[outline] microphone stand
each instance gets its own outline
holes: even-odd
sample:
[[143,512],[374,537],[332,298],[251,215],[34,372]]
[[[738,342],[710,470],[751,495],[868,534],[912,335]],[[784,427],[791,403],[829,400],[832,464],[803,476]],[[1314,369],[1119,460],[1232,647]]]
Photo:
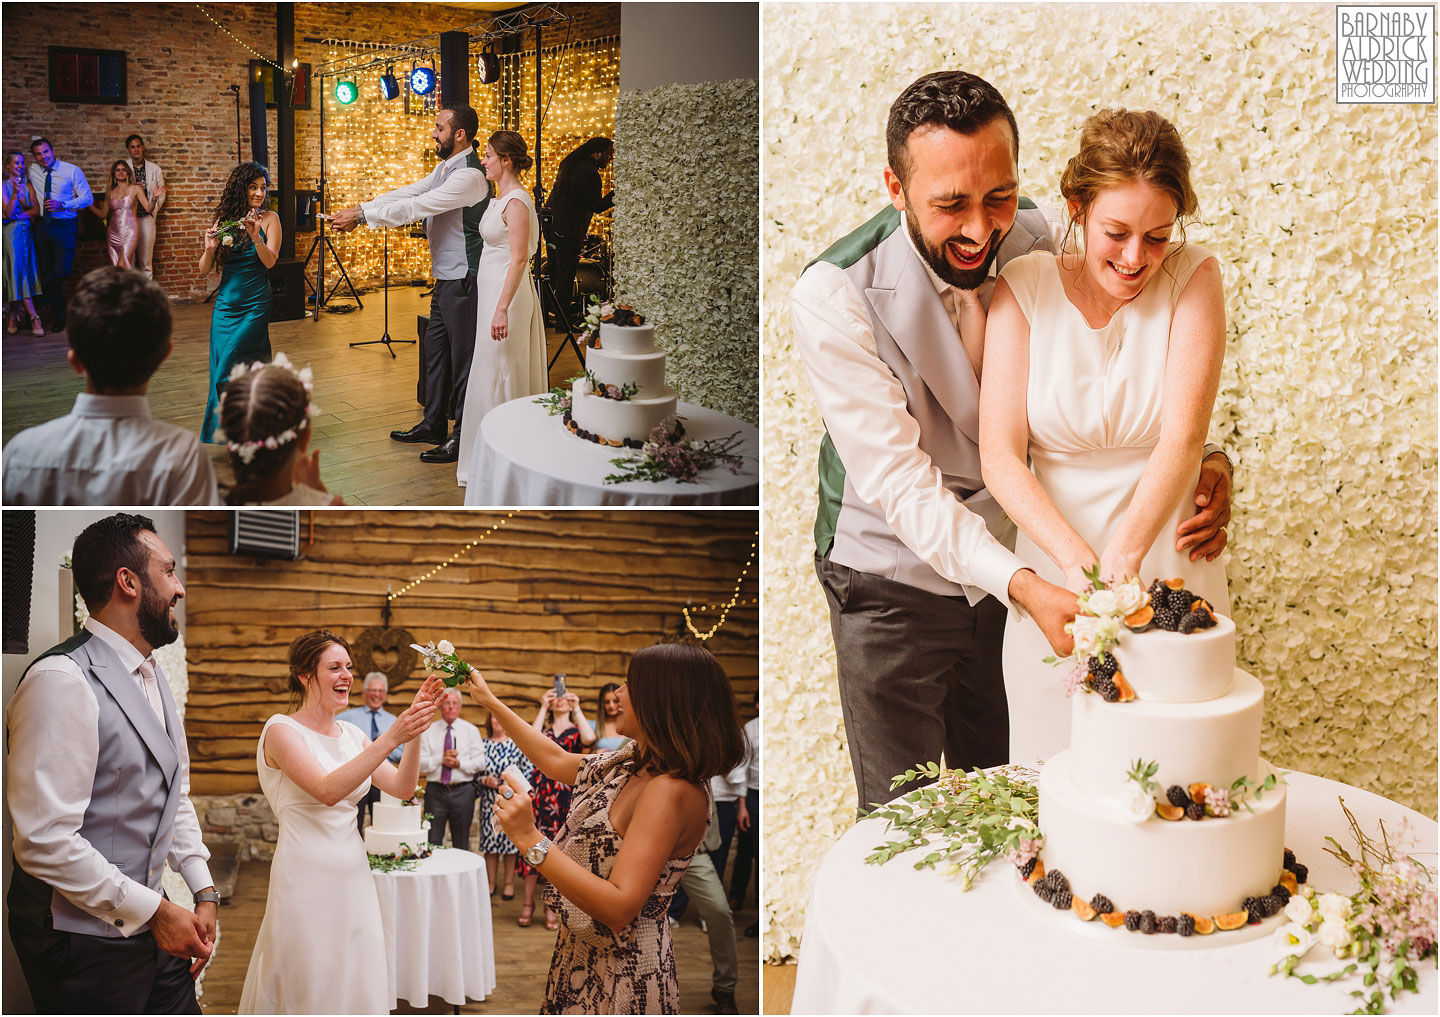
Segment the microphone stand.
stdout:
[[416,344],[419,340],[392,340],[388,330],[388,298],[389,282],[388,259],[388,241],[389,231],[387,227],[384,232],[384,330],[381,339],[352,342],[348,345],[352,348],[366,345],[383,344],[394,360],[398,358],[392,347],[392,343]]

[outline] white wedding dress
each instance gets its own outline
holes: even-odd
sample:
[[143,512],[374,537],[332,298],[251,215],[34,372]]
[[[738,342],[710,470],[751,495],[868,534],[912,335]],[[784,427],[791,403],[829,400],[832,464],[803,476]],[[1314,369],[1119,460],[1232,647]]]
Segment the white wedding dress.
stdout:
[[[493,408],[523,396],[544,394],[548,388],[543,320],[536,286],[527,268],[508,307],[508,336],[498,342],[491,338],[491,323],[497,307],[511,259],[510,238],[503,214],[526,214],[529,222],[529,243],[533,251],[540,235],[539,221],[530,194],[519,188],[491,201],[478,225],[484,245],[477,270],[477,334],[467,385],[457,471],[458,485],[465,487],[470,476],[478,474],[481,444],[478,440],[482,418]],[[479,504],[467,490],[466,504]]]
[[356,805],[371,786],[368,779],[337,804],[327,807],[304,791],[279,769],[265,764],[264,739],[274,725],[285,724],[302,735],[311,754],[328,773],[364,750],[364,736],[354,725],[340,721],[338,737],[324,737],[285,715],[274,715],[266,722],[257,747],[257,765],[261,786],[279,823],[279,837],[272,863],[265,910],[244,983],[239,1014],[385,1014],[391,1009],[386,945],[377,892],[356,823]]
[[[1098,556],[1118,527],[1160,436],[1169,330],[1176,301],[1197,267],[1212,256],[1196,244],[1171,245],[1172,255],[1137,296],[1100,329],[1091,329],[1064,292],[1055,255],[1039,251],[1011,261],[1002,271],[1029,323],[1029,373],[1026,393],[1031,469],[1057,509]],[[1010,722],[1010,761],[1032,765],[1069,746],[1070,706],[1062,688],[1063,667],[1042,662],[1053,650],[1031,619],[1011,610],[1004,635],[1003,667]],[[1140,576],[1147,586],[1157,578],[1184,577],[1188,589],[1204,597],[1218,611],[1228,615],[1230,607],[1223,562],[1189,561],[1188,553],[1174,550],[1176,526],[1194,512],[1193,497],[1198,471],[1143,561]],[[1064,586],[1063,572],[1022,530],[1017,537],[1016,554],[1045,579]]]

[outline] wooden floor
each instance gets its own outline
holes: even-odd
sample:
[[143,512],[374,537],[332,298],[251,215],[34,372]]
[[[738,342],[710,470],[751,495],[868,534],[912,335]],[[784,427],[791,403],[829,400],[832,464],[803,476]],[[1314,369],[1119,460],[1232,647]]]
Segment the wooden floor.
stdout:
[[793,963],[786,964],[765,964],[764,969],[764,1008],[762,1012],[768,1015],[786,1015],[790,1014],[798,967]]
[[[515,924],[523,903],[523,885],[517,884],[515,900],[506,902],[495,896],[492,907],[495,948],[496,990],[484,1001],[466,1003],[459,1012],[482,1014],[535,1014],[540,1007],[556,934],[545,929],[543,907],[537,907],[536,922],[527,929]],[[269,879],[270,862],[241,862],[233,896],[225,901],[219,915],[220,938],[216,955],[206,972],[200,1004],[204,1014],[236,1014],[249,960],[262,918]],[[674,934],[681,997],[680,1013],[707,1014],[716,1012],[710,996],[712,972],[707,938],[689,913]],[[741,972],[736,994],[740,1014],[759,1013],[759,962],[758,939],[744,937],[743,930],[757,919],[753,900],[735,918]],[[452,1014],[455,1008],[434,996],[429,1007],[417,1010],[402,1001],[398,1013]]]
[[[270,324],[271,350],[286,353],[297,366],[311,365],[315,375],[315,401],[323,413],[315,419],[311,448],[320,452],[321,475],[328,489],[352,505],[462,505],[464,491],[456,485],[455,465],[421,464],[417,455],[428,446],[391,441],[388,432],[421,422],[422,408],[415,399],[418,371],[418,346],[394,345],[395,360],[382,345],[350,349],[349,342],[380,338],[386,331],[383,294],[362,294],[365,308],[346,314],[324,312],[318,323],[311,318]],[[4,335],[0,439],[7,443],[16,432],[67,413],[84,384],[66,363],[67,340],[63,334],[36,338]],[[152,416],[198,433],[203,417],[208,383],[210,304],[174,305],[174,351],[153,378],[148,392]],[[393,340],[416,337],[416,316],[428,313],[429,299],[419,287],[401,286],[389,290],[389,334]],[[558,384],[580,372],[579,360],[567,343],[550,376]],[[222,446],[207,446],[222,485],[230,480],[228,458]],[[563,336],[549,332],[547,360],[563,343]]]

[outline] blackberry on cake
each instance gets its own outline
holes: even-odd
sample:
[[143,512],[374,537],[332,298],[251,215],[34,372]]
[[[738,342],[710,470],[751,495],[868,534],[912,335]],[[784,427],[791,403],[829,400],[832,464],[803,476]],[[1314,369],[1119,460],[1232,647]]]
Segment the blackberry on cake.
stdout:
[[1133,932],[1139,930],[1141,921],[1141,913],[1132,909],[1125,912],[1124,925],[1127,930]]
[[1176,932],[1183,937],[1188,937],[1194,934],[1196,930],[1195,919],[1191,916],[1183,914],[1178,918]]
[[1147,910],[1140,913],[1139,924],[1139,931],[1144,934],[1150,935],[1155,933],[1157,929],[1156,917],[1153,911]]
[[1071,906],[1072,895],[1069,890],[1057,890],[1051,902],[1053,907],[1058,910],[1069,910]]
[[1173,916],[1164,916],[1157,919],[1157,929],[1160,933],[1167,934],[1173,934],[1177,932],[1178,926],[1177,919]]
[[1167,797],[1170,803],[1176,807],[1185,808],[1191,803],[1191,799],[1186,789],[1176,785],[1171,785],[1167,791]]
[[1106,914],[1113,913],[1115,909],[1109,898],[1101,894],[1096,894],[1089,902],[1092,909],[1098,914]]

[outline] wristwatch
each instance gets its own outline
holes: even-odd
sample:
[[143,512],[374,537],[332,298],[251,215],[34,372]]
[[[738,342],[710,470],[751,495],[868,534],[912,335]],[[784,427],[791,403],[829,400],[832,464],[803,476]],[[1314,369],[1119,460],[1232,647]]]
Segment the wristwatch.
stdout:
[[524,856],[527,863],[534,867],[540,866],[545,860],[552,845],[551,841],[546,837],[542,835],[540,841],[526,850]]
[[221,898],[217,890],[203,890],[195,892],[193,896],[196,903],[213,903],[218,907],[221,903]]

